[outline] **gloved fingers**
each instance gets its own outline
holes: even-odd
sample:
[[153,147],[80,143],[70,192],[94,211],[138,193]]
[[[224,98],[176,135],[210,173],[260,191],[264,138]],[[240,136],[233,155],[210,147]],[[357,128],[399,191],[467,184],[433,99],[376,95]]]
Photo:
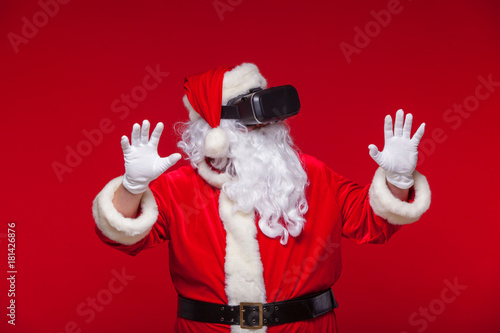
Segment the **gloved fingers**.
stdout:
[[377,147],[373,144],[371,144],[367,147],[369,148],[369,153],[372,158],[377,161],[378,156],[380,152],[379,151]]
[[171,167],[172,166],[180,160],[182,156],[178,153],[174,153],[164,159],[167,161],[167,162],[169,166],[167,167]]
[[420,141],[424,134],[425,130],[425,123],[422,123],[417,130],[414,135],[412,139],[410,140],[416,145],[414,146],[418,146]]
[[138,146],[140,142],[140,125],[137,123],[136,122],[133,126],[131,137],[131,140],[132,146]]
[[385,117],[384,128],[384,137],[386,141],[389,139],[391,139],[393,136],[393,128],[392,119],[390,115],[388,115]]
[[395,123],[394,130],[394,136],[397,137],[402,137],[403,133],[404,113],[402,109],[399,109],[396,113]]
[[149,136],[150,124],[148,120],[143,120],[141,132],[141,136],[140,143],[144,145],[146,145],[147,144],[149,140]]
[[161,135],[164,128],[164,126],[162,122],[159,122],[156,126],[151,136],[150,143],[154,146],[158,146],[160,138]]
[[160,174],[164,172],[169,168],[179,161],[181,157],[181,154],[177,153],[176,153],[164,158],[160,158],[159,161],[158,165],[159,171],[161,172]]
[[130,146],[128,137],[124,135],[124,136],[121,137],[121,146],[124,153],[129,152],[127,151],[131,148]]
[[413,118],[412,114],[410,113],[408,113],[405,118],[404,126],[403,131],[403,138],[408,139],[410,139],[411,135],[412,122]]

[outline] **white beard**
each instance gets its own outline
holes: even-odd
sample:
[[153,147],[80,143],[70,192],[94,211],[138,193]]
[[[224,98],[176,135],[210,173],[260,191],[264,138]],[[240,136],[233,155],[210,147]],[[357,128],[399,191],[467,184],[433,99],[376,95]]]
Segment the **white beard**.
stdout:
[[[305,196],[305,189],[308,183],[307,176],[295,150],[287,126],[283,123],[277,123],[247,131],[245,127],[232,120],[222,120],[220,127],[226,132],[229,143],[229,150],[227,156],[222,158],[211,160],[212,166],[217,169],[226,171],[232,177],[232,181],[225,183],[221,189],[235,205],[235,209],[248,213],[255,211],[259,216],[259,227],[264,234],[272,238],[280,237],[280,243],[287,244],[289,235],[296,237],[302,232],[305,221],[303,217],[308,208]],[[210,128],[204,120],[200,119],[189,123],[182,135],[182,140],[179,145],[188,155],[194,167],[205,158],[203,151],[203,144],[206,133]]]

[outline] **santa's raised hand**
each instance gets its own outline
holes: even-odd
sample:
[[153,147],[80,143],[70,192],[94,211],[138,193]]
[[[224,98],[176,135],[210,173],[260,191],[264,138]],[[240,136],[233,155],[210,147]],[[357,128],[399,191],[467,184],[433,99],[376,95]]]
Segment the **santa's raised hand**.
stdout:
[[411,139],[411,131],[413,116],[409,112],[404,120],[404,113],[401,109],[397,111],[395,120],[394,131],[391,116],[387,115],[385,119],[384,130],[385,143],[384,148],[381,153],[376,146],[372,144],[368,146],[370,155],[386,172],[386,177],[388,182],[401,189],[407,189],[413,186],[414,181],[412,175],[416,167],[418,158],[418,145],[424,133],[426,123],[422,123]]
[[134,194],[140,194],[147,190],[148,184],[159,176],[172,166],[181,158],[180,154],[176,153],[162,159],[158,154],[157,149],[160,137],[164,127],[161,122],[157,124],[149,140],[149,134],[150,124],[148,120],[143,120],[142,128],[138,123],[134,124],[131,136],[131,144],[129,144],[129,140],[126,135],[121,138],[121,142],[125,163],[125,174],[123,178],[123,186],[130,192]]

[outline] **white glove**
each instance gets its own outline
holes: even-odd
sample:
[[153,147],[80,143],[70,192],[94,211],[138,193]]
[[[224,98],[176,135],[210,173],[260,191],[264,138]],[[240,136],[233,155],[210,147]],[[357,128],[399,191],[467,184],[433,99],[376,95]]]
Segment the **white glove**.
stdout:
[[131,136],[132,142],[131,146],[126,135],[121,138],[121,142],[125,163],[125,174],[123,180],[123,185],[130,193],[139,194],[145,192],[150,182],[155,179],[163,173],[180,159],[181,155],[177,153],[171,155],[165,158],[161,158],[158,154],[157,149],[160,137],[164,127],[161,122],[157,124],[149,141],[149,134],[150,124],[148,120],[144,120],[142,126],[142,131],[139,124],[134,124]]
[[413,186],[414,181],[412,175],[416,167],[418,156],[418,145],[424,133],[425,123],[422,123],[410,140],[413,115],[408,113],[403,125],[404,112],[400,109],[396,114],[394,133],[391,115],[386,115],[384,129],[385,143],[383,151],[379,152],[378,148],[372,144],[368,146],[370,155],[386,172],[387,181],[399,188],[403,189],[407,189]]

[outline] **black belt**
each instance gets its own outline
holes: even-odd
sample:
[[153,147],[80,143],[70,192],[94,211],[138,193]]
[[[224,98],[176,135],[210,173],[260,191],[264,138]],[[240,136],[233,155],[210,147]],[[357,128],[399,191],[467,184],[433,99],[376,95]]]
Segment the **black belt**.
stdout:
[[250,303],[242,302],[238,305],[232,306],[228,305],[198,301],[179,296],[178,301],[178,316],[186,319],[203,322],[212,323],[217,323],[229,325],[239,325],[243,328],[254,329],[262,328],[264,326],[270,326],[311,319],[317,317],[330,311],[338,306],[331,288],[321,292],[285,301],[270,303]]

